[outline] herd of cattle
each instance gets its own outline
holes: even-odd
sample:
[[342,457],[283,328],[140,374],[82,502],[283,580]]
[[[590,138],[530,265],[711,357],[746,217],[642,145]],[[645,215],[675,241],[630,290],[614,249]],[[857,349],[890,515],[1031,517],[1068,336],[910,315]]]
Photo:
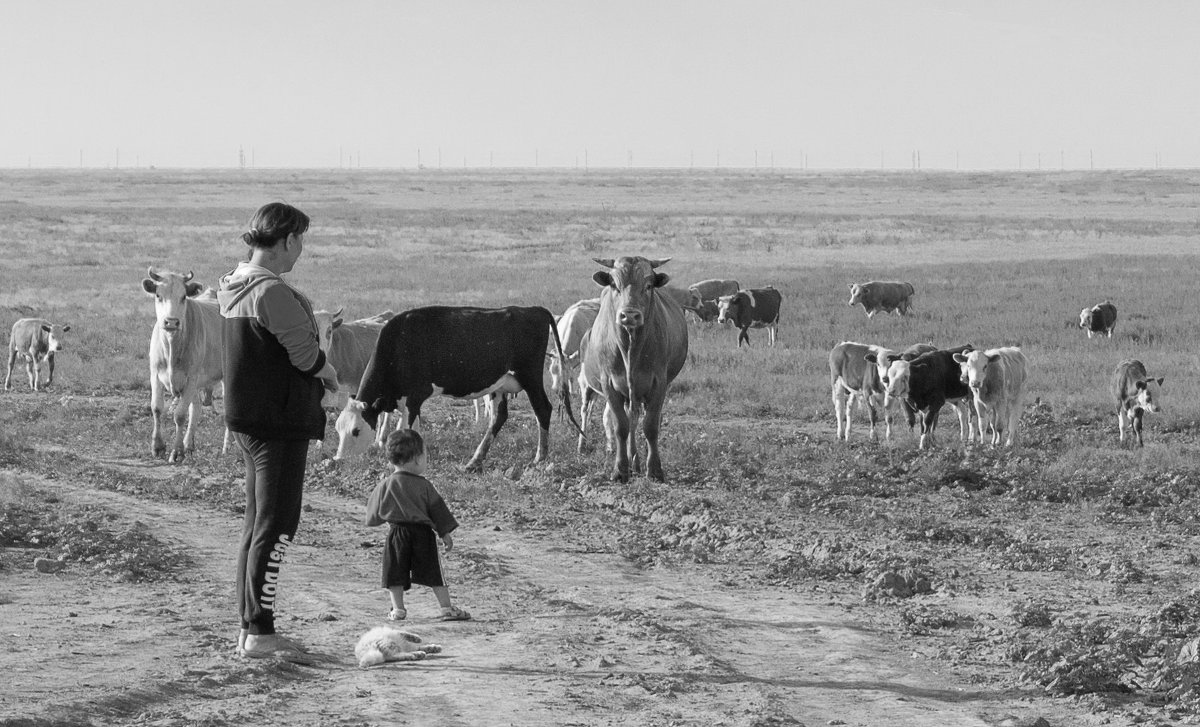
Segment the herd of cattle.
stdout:
[[[366,450],[388,428],[387,417],[403,402],[407,426],[419,426],[421,405],[434,394],[470,399],[487,404],[489,426],[466,467],[479,469],[508,415],[508,397],[524,390],[539,426],[535,462],[547,457],[552,404],[543,384],[543,370],[548,357],[552,387],[579,433],[578,450],[584,451],[586,426],[596,399],[603,395],[607,449],[614,454],[612,478],[623,482],[643,466],[634,433],[640,421],[647,447],[645,470],[652,479],[664,479],[658,443],[662,411],[669,387],[688,359],[688,327],[685,314],[738,328],[737,347],[749,342],[749,328],[767,328],[769,346],[776,343],[782,296],[772,287],[744,289],[737,280],[709,279],[682,289],[668,284],[669,276],[657,269],[668,260],[626,257],[594,260],[603,268],[592,275],[601,296],[579,301],[556,318],[543,307],[485,308],[432,306],[345,322],[341,312],[316,311],[320,344],[338,373],[340,393],[326,404],[340,409],[335,427],[338,437],[337,460]],[[873,439],[880,414],[890,439],[894,414],[902,406],[910,428],[920,423],[918,448],[932,447],[940,410],[948,403],[958,412],[961,440],[1014,445],[1027,375],[1027,357],[1015,346],[978,351],[969,345],[944,350],[922,342],[901,351],[846,340],[830,350],[829,368],[838,439],[849,440],[854,404],[868,412]],[[214,291],[184,275],[150,268],[141,286],[155,300],[156,320],[149,345],[153,455],[168,453],[161,426],[168,391],[174,399],[175,436],[167,458],[174,463],[193,449],[199,406],[210,404],[222,376],[221,319]],[[24,357],[31,389],[41,390],[53,382],[54,357],[71,327],[25,317],[13,324],[5,389],[9,391],[15,359]],[[1129,428],[1141,446],[1143,413],[1157,411],[1157,389],[1163,378],[1150,378],[1141,362],[1129,359],[1118,366],[1111,380],[1121,441]],[[850,306],[861,305],[869,318],[880,312],[908,315],[915,292],[911,283],[872,281],[850,285]],[[1107,301],[1081,311],[1079,328],[1112,337],[1117,308]],[[580,397],[579,421],[572,415],[571,390]],[[47,379],[40,378],[41,361],[48,363]]]

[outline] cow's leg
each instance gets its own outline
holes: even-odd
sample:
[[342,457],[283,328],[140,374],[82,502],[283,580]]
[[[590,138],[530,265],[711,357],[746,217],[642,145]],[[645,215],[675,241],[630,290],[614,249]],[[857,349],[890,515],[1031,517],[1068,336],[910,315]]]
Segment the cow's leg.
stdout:
[[1143,423],[1143,412],[1140,408],[1132,411],[1131,420],[1133,432],[1136,438],[1137,447],[1143,447],[1142,425]]
[[639,418],[645,415],[644,406],[630,402],[627,408],[629,422],[628,426],[629,432],[626,440],[632,469],[632,473],[639,474],[643,472],[643,464],[637,444],[637,433]]
[[1119,441],[1123,443],[1125,438],[1126,420],[1126,413],[1124,407],[1119,407],[1117,413],[1119,436]]
[[832,401],[834,406],[836,422],[836,438],[840,440],[849,440],[851,396],[847,393],[840,380],[832,387]]
[[630,477],[630,450],[628,443],[631,434],[629,416],[627,409],[627,400],[614,389],[608,389],[605,393],[607,398],[606,411],[606,426],[611,425],[612,439],[616,451],[614,465],[612,473],[612,480],[619,482],[627,482]]
[[183,461],[185,454],[185,433],[189,427],[188,424],[196,395],[194,391],[186,390],[174,400],[172,416],[175,427],[175,434],[172,447],[167,460],[172,463],[177,463]]
[[768,340],[769,346],[774,347],[776,343],[777,339],[777,324],[772,324],[768,326]]
[[[473,455],[466,465],[466,471],[477,472],[482,471],[482,465],[495,438],[508,417],[508,408],[507,397],[501,396],[494,409],[488,428],[485,432],[484,436]],[[412,414],[410,409],[410,418]]]
[[934,434],[941,407],[940,405],[930,405],[921,422],[921,433],[918,448],[922,450],[932,447],[936,445]]
[[[539,426],[537,446],[534,459],[535,463],[545,461],[549,451],[549,431],[553,407],[542,385],[541,364],[540,359],[535,380],[526,385],[524,380],[517,378],[525,391]],[[506,402],[509,397],[504,393],[499,393],[492,396]]]
[[1090,340],[1093,336],[1093,331],[1089,329],[1087,331],[1087,335]]
[[868,394],[864,396],[860,394],[862,405],[867,409],[870,423],[870,438],[873,442],[877,440],[877,431],[878,415],[875,398],[873,394]]
[[196,430],[199,425],[199,421],[202,415],[201,410],[202,404],[199,396],[193,395],[188,406],[187,426],[183,441],[183,451],[190,454],[194,451],[195,447],[194,443]]
[[6,391],[12,389],[11,382],[11,378],[12,370],[19,352],[14,349],[9,351],[9,356],[5,381],[4,388]]
[[1022,404],[1019,398],[1012,405],[1008,413],[1008,437],[1005,445],[1011,448],[1015,445],[1017,435],[1018,426],[1022,410]]
[[651,479],[661,482],[665,480],[660,457],[658,443],[661,425],[661,414],[664,396],[647,404],[645,408],[643,426],[643,431],[646,438],[648,451],[646,472]]
[[151,452],[153,457],[158,457],[164,454],[166,448],[162,433],[161,424],[165,406],[163,387],[157,371],[152,368],[151,373],[151,400],[150,405],[152,417],[152,431]]
[[48,387],[52,384],[54,375],[55,363],[55,356],[53,352],[48,352],[46,356],[48,371],[47,379],[43,385],[43,388]]
[[36,356],[29,356],[26,361],[27,376],[30,388],[34,391],[39,390],[39,383],[40,368],[38,364]]
[[739,349],[743,341],[744,341],[748,348],[751,344],[748,334],[748,328],[742,328],[740,334],[739,333],[738,344]]

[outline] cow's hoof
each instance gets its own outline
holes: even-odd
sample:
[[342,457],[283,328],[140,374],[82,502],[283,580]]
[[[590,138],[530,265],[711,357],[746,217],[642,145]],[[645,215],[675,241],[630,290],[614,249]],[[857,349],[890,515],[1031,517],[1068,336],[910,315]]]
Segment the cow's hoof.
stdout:
[[174,464],[182,462],[185,456],[185,452],[178,450],[173,450],[168,459],[168,462]]
[[482,462],[470,461],[464,468],[464,472],[479,474],[482,470]]

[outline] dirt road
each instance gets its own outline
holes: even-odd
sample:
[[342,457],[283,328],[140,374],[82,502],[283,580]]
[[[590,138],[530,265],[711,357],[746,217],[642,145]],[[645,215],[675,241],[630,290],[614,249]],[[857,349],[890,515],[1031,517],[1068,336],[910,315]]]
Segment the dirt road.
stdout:
[[360,525],[361,503],[328,495],[309,495],[298,541],[284,570],[280,629],[330,658],[316,667],[237,658],[231,582],[239,515],[157,502],[55,482],[38,482],[66,503],[99,505],[130,523],[138,520],[162,541],[185,548],[198,564],[181,582],[146,584],[117,583],[71,571],[47,575],[28,570],[7,573],[0,595],[4,648],[0,650],[0,719],[2,724],[297,725],[409,724],[414,725],[815,725],[822,724],[968,727],[1043,716],[1053,725],[1098,723],[1093,715],[1065,713],[1064,703],[975,687],[959,675],[944,672],[910,644],[871,627],[870,616],[850,595],[747,586],[727,572],[696,566],[642,570],[611,554],[589,552],[563,534],[528,536],[500,523],[468,523],[456,536],[457,548],[446,558],[454,595],[476,618],[468,623],[440,623],[432,593],[413,590],[405,628],[445,648],[425,661],[364,670],[356,666],[352,649],[360,633],[383,622],[387,595],[377,587],[381,531]]

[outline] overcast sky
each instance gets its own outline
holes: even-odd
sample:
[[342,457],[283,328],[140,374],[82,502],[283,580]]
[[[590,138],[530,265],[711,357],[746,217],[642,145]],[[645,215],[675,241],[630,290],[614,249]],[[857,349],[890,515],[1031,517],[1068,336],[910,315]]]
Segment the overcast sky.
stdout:
[[0,0],[0,166],[112,166],[233,167],[243,149],[246,163],[262,167],[386,167],[441,166],[755,166],[824,168],[909,168],[918,149],[923,169],[1200,166],[1200,3],[1189,0],[893,0],[868,1],[552,0]]

